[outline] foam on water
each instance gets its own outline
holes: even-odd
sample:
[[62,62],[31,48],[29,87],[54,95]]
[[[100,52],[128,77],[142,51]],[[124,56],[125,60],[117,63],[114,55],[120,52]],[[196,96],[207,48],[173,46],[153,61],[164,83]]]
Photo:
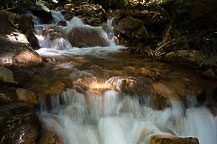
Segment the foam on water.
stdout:
[[173,102],[172,107],[164,110],[155,110],[145,105],[140,104],[138,98],[127,95],[124,95],[112,89],[105,90],[102,95],[98,95],[90,90],[84,94],[78,93],[76,90],[72,89],[65,92],[60,96],[53,96],[51,99],[51,104],[48,108],[43,100],[39,114],[47,128],[53,127],[64,139],[64,143],[69,144],[73,143],[84,144],[144,144],[150,144],[150,137],[157,134],[166,135],[176,135],[182,137],[187,137],[191,136],[199,138],[200,144],[216,144],[217,138],[217,118],[205,107],[191,108],[185,109],[181,103]]

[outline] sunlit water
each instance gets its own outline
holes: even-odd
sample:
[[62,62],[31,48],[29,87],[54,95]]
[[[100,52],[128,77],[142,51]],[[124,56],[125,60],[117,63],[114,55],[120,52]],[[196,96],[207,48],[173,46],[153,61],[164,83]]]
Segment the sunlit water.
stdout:
[[[48,99],[42,100],[38,113],[42,121],[44,127],[48,129],[55,129],[62,137],[65,144],[149,144],[151,135],[174,135],[182,137],[188,137],[190,136],[199,138],[200,144],[217,144],[217,117],[212,114],[208,108],[204,107],[196,107],[186,108],[180,103],[171,100],[172,107],[160,111],[150,108],[150,99],[147,98],[147,101],[141,104],[137,96],[123,94],[120,87],[121,83],[120,77],[112,77],[104,83],[98,84],[95,80],[91,86],[90,84],[90,89],[83,93],[79,93],[74,89],[70,89],[64,92],[59,96],[52,96]],[[51,40],[49,34],[45,35],[41,34],[41,28],[46,28],[50,26],[55,26],[57,22],[64,19],[59,12],[51,11],[55,20],[53,25],[41,25],[38,19],[34,16],[34,20],[36,28],[36,35],[42,48],[37,51],[40,55],[45,56],[58,57],[71,56],[71,57],[80,55],[84,56],[88,55],[101,56],[108,54],[106,53],[121,51],[123,47],[115,45],[112,40],[114,35],[112,31],[111,20],[108,23],[108,28],[107,33],[103,31],[101,27],[96,27],[110,45],[106,47],[100,47],[80,48],[72,47],[68,40],[64,38],[62,38]],[[69,29],[76,26],[88,28],[93,28],[93,27],[86,25],[79,19],[75,17],[71,21],[67,21],[67,27],[61,27],[63,33],[67,33]],[[76,74],[71,74],[72,77],[76,77]],[[193,104],[197,102],[192,99]]]

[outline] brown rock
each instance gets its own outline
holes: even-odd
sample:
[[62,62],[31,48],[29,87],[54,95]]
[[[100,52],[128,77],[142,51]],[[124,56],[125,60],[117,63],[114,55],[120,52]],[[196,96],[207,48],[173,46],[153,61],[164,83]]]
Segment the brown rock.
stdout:
[[201,95],[203,90],[202,87],[197,84],[192,80],[186,77],[182,76],[177,76],[170,79],[172,80],[169,81],[162,81],[159,83],[153,83],[153,86],[155,91],[152,97],[153,102],[153,106],[158,109],[164,109],[170,106],[170,100],[180,101],[180,100],[186,105],[188,105],[189,100],[188,100],[187,96],[191,95],[196,97]]
[[0,64],[3,65],[25,65],[25,66],[29,65],[33,65],[40,64],[42,61],[41,57],[33,50],[28,41],[25,35],[23,34],[13,27],[12,22],[10,22],[14,20],[14,14],[9,13],[4,11],[0,12],[0,43],[1,47],[0,52]]
[[199,144],[199,140],[197,138],[189,137],[186,138],[178,137],[163,135],[154,135],[156,136],[152,136],[151,139],[151,144]]
[[20,65],[25,65],[34,64],[32,65],[36,64],[40,64],[42,62],[42,58],[34,51],[32,50],[28,50],[23,52],[22,52],[15,56],[14,55],[13,61]]
[[45,130],[42,132],[42,136],[41,139],[40,139],[38,144],[64,144],[64,140],[63,139],[57,132],[50,130]]
[[167,88],[164,84],[158,83],[153,83],[153,87],[155,91],[154,95],[152,96],[152,100],[154,108],[159,109],[164,109],[170,106],[171,102],[170,104],[170,96],[177,97],[177,95],[175,91],[172,91]]
[[26,89],[19,88],[16,90],[17,98],[19,101],[23,101],[31,104],[38,104],[37,96],[36,95],[33,91]]
[[65,84],[62,82],[57,82],[55,83],[49,87],[50,90],[53,95],[58,95],[62,93],[65,87]]
[[134,37],[139,29],[143,26],[143,22],[141,20],[133,18],[134,17],[128,16],[124,18],[120,20],[119,20],[117,25],[115,25],[114,29],[115,31],[125,35],[126,36],[131,38]]
[[90,18],[92,19],[88,20],[88,24],[93,25],[98,25],[102,23],[102,20],[99,18]]
[[72,46],[79,47],[89,47],[100,46],[104,47],[109,45],[108,44],[104,37],[102,33],[103,32],[99,30],[101,29],[95,28],[91,28],[91,29],[84,26],[85,27],[75,27],[71,29],[67,37],[68,37],[68,39],[72,45]]
[[71,10],[72,7],[73,9],[74,5],[75,4],[70,4],[72,3],[64,5],[64,10],[69,11]]
[[[146,97],[152,95],[153,89],[153,88],[150,83],[150,80],[145,78],[139,77],[140,78],[130,77],[116,77],[118,78],[114,78],[111,82],[111,85],[116,86],[116,88],[122,92],[129,94],[135,95],[143,97]],[[121,84],[117,87],[117,83]]]
[[211,68],[207,70],[203,72],[203,75],[208,78],[216,78],[216,75],[214,71],[213,71]]

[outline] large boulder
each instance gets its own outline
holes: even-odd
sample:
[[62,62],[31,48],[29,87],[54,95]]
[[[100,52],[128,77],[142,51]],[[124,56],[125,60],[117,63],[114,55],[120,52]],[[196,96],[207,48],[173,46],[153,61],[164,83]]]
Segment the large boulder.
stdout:
[[40,123],[34,111],[35,111],[34,108],[25,104],[19,103],[12,103],[14,104],[9,104],[2,106],[0,106],[0,130],[1,128],[0,134],[1,140],[0,138],[0,143],[5,144],[13,143],[17,143],[30,144],[35,142],[38,138],[40,134]]
[[3,11],[1,11],[0,14],[0,46],[1,44],[0,51],[0,65],[26,65],[24,66],[40,64],[42,61],[41,57],[33,50],[28,41],[25,35],[23,34],[19,31],[12,25],[13,23],[14,15],[10,13]]
[[78,27],[72,27],[67,37],[69,41],[72,45],[72,46],[79,47],[88,47],[101,46],[103,47],[108,46],[108,42],[106,40],[103,32],[100,28],[96,28],[84,26],[80,26]]

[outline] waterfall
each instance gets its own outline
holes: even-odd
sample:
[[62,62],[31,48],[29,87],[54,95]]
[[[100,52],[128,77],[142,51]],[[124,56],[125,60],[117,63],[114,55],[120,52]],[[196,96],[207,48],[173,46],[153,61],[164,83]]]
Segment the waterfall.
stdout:
[[[46,126],[54,128],[64,139],[64,143],[69,144],[73,143],[80,144],[134,144],[143,143],[147,144],[150,143],[150,137],[157,134],[164,135],[174,135],[182,137],[188,137],[190,136],[199,138],[200,144],[215,144],[217,140],[217,119],[206,107],[190,108],[185,109],[180,102],[172,102],[172,107],[164,110],[155,110],[144,104],[140,104],[138,97],[134,97],[129,95],[124,95],[112,88],[105,90],[102,95],[97,95],[96,93],[92,93],[91,89],[84,93],[79,93],[74,88],[64,92],[59,96],[51,96],[50,102],[44,101],[41,102],[41,106],[39,114]],[[106,84],[110,83],[111,79],[104,83]],[[45,103],[51,103],[48,105]],[[53,122],[55,118],[56,122]]]

